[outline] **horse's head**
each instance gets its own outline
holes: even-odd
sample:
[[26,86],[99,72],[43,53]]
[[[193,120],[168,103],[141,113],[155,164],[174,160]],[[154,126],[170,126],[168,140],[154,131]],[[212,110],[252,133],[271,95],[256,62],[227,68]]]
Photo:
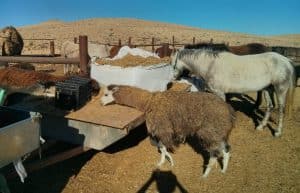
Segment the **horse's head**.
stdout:
[[178,55],[180,51],[180,50],[173,53],[172,52],[171,59],[171,64],[173,68],[173,79],[176,80],[182,76],[184,72],[187,72],[185,71],[189,69],[186,68],[186,64],[180,59],[179,59]]

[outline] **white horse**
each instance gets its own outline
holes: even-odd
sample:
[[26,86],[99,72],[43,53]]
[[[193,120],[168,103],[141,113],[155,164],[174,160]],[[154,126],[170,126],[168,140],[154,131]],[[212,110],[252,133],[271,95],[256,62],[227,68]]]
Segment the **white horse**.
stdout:
[[[268,52],[260,54],[239,56],[228,52],[220,51],[216,51],[208,49],[182,49],[171,56],[172,60],[172,65],[174,69],[174,78],[180,77],[184,70],[188,70],[195,75],[203,78],[206,82],[210,90],[219,96],[225,101],[225,93],[242,93],[263,90],[264,96],[267,103],[267,111],[261,123],[255,128],[258,130],[262,130],[267,124],[271,111],[273,107],[270,95],[266,90],[271,84],[274,88],[275,92],[277,96],[279,108],[279,117],[278,128],[273,130],[275,136],[280,136],[282,132],[284,112],[287,94],[289,88],[293,91],[295,83],[295,70],[289,59],[281,55],[274,52]],[[291,98],[290,107],[292,104],[292,94]]]

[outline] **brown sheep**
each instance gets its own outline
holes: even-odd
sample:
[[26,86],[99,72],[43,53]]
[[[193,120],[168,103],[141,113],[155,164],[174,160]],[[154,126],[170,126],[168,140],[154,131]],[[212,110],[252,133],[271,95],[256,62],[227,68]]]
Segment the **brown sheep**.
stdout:
[[21,54],[24,44],[23,40],[19,32],[12,26],[8,26],[1,30],[1,38],[3,39],[1,43],[1,48],[3,57],[4,56],[10,56],[21,55]]
[[209,93],[201,92],[187,93],[189,92],[178,92],[172,91],[152,93],[141,89],[128,86],[119,86],[111,85],[104,89],[104,94],[101,98],[102,105],[106,105],[112,103],[133,107],[145,113],[146,122],[148,133],[155,144],[161,152],[161,158],[158,166],[162,165],[167,157],[173,166],[173,160],[168,151],[172,151],[182,143],[185,138],[191,136],[196,136],[203,148],[208,151],[210,155],[209,162],[202,177],[207,177],[213,165],[217,163],[217,158],[223,158],[223,164],[222,173],[226,171],[229,159],[229,150],[228,137],[233,127],[234,117],[234,110],[217,96]]

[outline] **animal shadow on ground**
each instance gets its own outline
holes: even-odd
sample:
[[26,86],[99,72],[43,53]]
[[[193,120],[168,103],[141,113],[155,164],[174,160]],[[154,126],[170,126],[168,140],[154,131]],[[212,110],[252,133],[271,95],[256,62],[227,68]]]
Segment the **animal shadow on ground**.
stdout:
[[114,143],[102,151],[108,153],[112,154],[115,153],[128,149],[137,145],[146,138],[148,137],[146,126],[147,125],[143,124],[138,127],[130,131],[129,134],[115,143]]
[[[235,97],[235,99],[232,99],[228,100],[228,103],[233,107],[235,111],[239,111],[251,118],[254,123],[255,127],[259,125],[259,124],[262,120],[265,114],[265,111],[262,111],[261,108],[257,108],[255,105],[255,100],[251,97],[245,94],[232,94],[231,97]],[[274,136],[274,129],[269,125],[271,124],[267,124],[267,126]],[[275,105],[274,93],[271,93],[272,103]],[[274,123],[276,121],[270,117],[269,121]]]
[[157,169],[152,172],[151,176],[148,180],[137,192],[138,193],[143,193],[147,192],[147,188],[148,190],[151,185],[151,184],[156,183],[156,187],[158,192],[161,193],[167,193],[175,192],[175,189],[178,188],[178,190],[182,193],[187,193],[188,191],[181,185],[176,176],[177,175],[174,175],[172,171],[161,171]]
[[[80,155],[64,161],[51,165],[28,174],[28,176],[23,184],[18,177],[7,179],[9,187],[12,193],[16,192],[29,193],[58,193],[62,192],[66,185],[69,181],[72,176],[76,178],[77,174],[79,173],[81,169],[98,151],[91,150]],[[54,151],[58,149],[66,148],[70,148],[70,144],[59,144],[59,146],[54,146],[51,151]],[[26,168],[26,161],[25,166]]]
[[[24,183],[21,183],[17,175],[15,175],[14,169],[12,164],[10,164],[5,167],[0,169],[0,173],[5,174],[10,189],[12,193],[16,192],[29,193],[61,193],[72,176],[76,178],[82,167],[97,153],[97,151],[91,150],[63,161],[53,164],[58,158],[59,160],[62,152],[64,156],[70,153],[69,151],[79,146],[63,142],[57,140],[57,142],[47,147],[46,149],[47,143],[42,146],[41,161],[37,152],[33,152],[31,157],[29,157],[23,162],[29,176],[26,178]],[[44,119],[41,120],[41,132],[44,139],[48,142],[57,138],[50,137],[49,132],[51,130],[59,136],[60,134],[54,130],[63,130],[69,134],[68,136],[70,136],[80,144],[84,143],[85,136],[79,133],[77,129],[69,126],[68,121],[65,119],[54,116],[48,116]],[[35,102],[41,100],[37,97],[27,98],[27,94],[12,94],[7,101],[7,103],[11,108],[18,104],[18,102],[25,101]],[[46,165],[49,163],[52,164],[41,169],[37,167]],[[52,104],[50,100],[50,104]]]
[[299,64],[295,66],[296,76],[298,79],[300,76],[300,64]]
[[191,136],[186,138],[186,143],[197,153],[202,156],[204,161],[203,166],[203,172],[202,172],[203,174],[206,168],[204,167],[208,164],[210,156],[208,151],[205,150],[202,145],[201,141],[199,141],[199,139],[195,136]]

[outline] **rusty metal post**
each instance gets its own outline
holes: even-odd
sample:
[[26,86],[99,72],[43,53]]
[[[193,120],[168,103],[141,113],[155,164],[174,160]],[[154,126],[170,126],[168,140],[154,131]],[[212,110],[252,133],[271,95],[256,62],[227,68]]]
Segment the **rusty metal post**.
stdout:
[[77,37],[74,37],[74,43],[77,44]]
[[86,36],[79,36],[79,48],[80,64],[80,68],[81,72],[85,75],[87,75],[89,74],[88,69],[89,56],[88,55],[88,37]]
[[213,44],[213,38],[210,39],[210,44]]
[[128,39],[128,45],[130,48],[132,44],[131,43],[132,38],[130,36]]
[[154,45],[155,41],[154,37],[152,37],[152,51],[154,54],[155,50]]
[[51,56],[55,56],[55,48],[54,41],[50,41],[50,54]]
[[172,36],[172,45],[174,49],[175,47],[175,38],[176,37]]
[[163,45],[163,51],[162,58],[167,56],[168,50],[169,48],[169,44],[167,43]]
[[195,44],[195,37],[193,37],[193,44]]
[[119,47],[123,46],[122,45],[121,39],[119,39],[118,44]]

